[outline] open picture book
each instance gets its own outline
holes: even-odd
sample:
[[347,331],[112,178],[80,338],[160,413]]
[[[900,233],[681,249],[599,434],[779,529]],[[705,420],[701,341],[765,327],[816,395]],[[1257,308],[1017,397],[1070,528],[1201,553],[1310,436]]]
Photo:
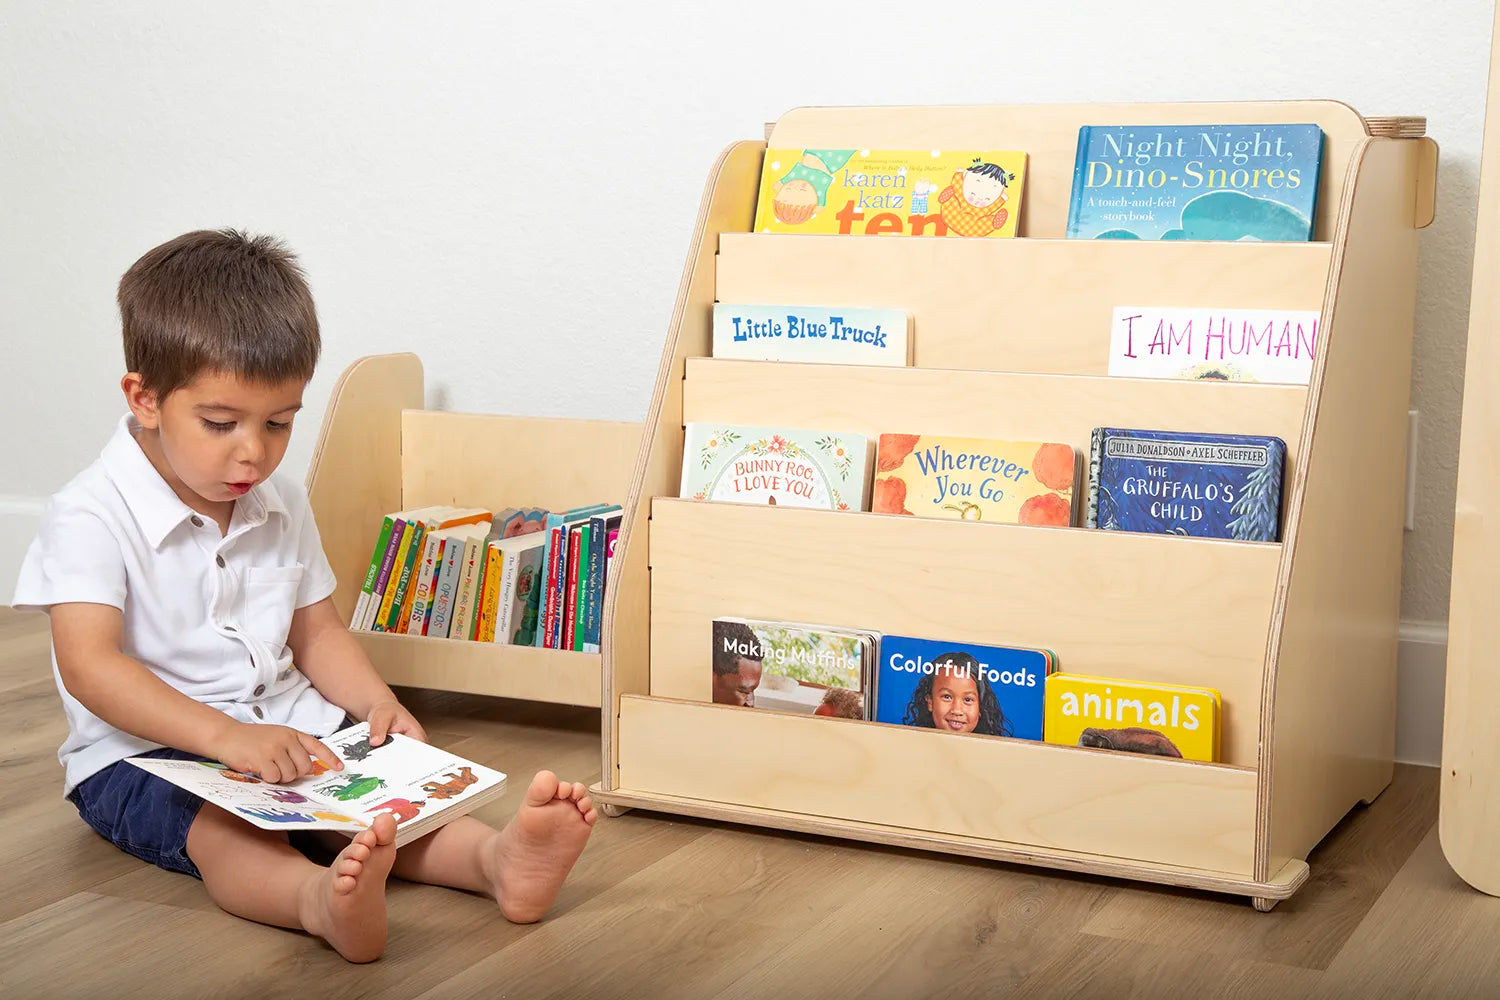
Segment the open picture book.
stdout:
[[342,771],[333,770],[315,759],[313,773],[287,784],[275,784],[231,770],[216,761],[126,758],[130,762],[262,828],[276,830],[330,830],[352,836],[369,825],[380,812],[391,812],[397,823],[396,846],[413,841],[501,795],[507,775],[433,746],[393,733],[377,746],[370,747],[368,723],[360,723],[321,740],[345,764]]

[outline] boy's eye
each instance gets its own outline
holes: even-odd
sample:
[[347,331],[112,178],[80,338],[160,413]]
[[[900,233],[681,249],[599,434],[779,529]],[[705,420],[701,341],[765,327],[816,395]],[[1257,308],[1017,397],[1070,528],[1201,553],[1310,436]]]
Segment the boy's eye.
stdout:
[[274,431],[283,431],[289,429],[291,425],[291,421],[267,421],[267,426]]
[[209,430],[216,433],[226,433],[234,429],[235,424],[232,422],[217,422],[201,417],[203,425]]

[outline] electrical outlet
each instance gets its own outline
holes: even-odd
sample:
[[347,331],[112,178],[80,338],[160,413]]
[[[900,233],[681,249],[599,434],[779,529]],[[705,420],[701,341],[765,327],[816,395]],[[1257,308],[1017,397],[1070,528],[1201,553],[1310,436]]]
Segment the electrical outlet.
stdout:
[[1408,416],[1407,456],[1405,511],[1405,530],[1410,531],[1415,530],[1416,485],[1417,473],[1417,451],[1419,416],[1417,409],[1409,409]]

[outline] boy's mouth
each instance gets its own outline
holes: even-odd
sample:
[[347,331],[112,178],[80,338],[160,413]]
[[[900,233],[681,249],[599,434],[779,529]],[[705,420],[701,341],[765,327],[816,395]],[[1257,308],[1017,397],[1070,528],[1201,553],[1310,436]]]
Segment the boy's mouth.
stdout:
[[247,482],[231,483],[227,484],[230,491],[237,496],[241,496],[249,492],[254,484],[252,480]]

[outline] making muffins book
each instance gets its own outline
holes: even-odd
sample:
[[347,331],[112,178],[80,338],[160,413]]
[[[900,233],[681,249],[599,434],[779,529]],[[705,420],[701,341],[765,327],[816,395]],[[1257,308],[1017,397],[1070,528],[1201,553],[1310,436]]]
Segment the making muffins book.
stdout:
[[712,701],[717,704],[862,720],[868,718],[868,700],[879,634],[865,630],[804,623],[765,621],[722,616],[712,621]]
[[1071,445],[1041,442],[1020,442],[948,436],[887,433],[880,434],[871,510],[881,513],[999,523],[1066,526],[1073,523],[1078,458]]

